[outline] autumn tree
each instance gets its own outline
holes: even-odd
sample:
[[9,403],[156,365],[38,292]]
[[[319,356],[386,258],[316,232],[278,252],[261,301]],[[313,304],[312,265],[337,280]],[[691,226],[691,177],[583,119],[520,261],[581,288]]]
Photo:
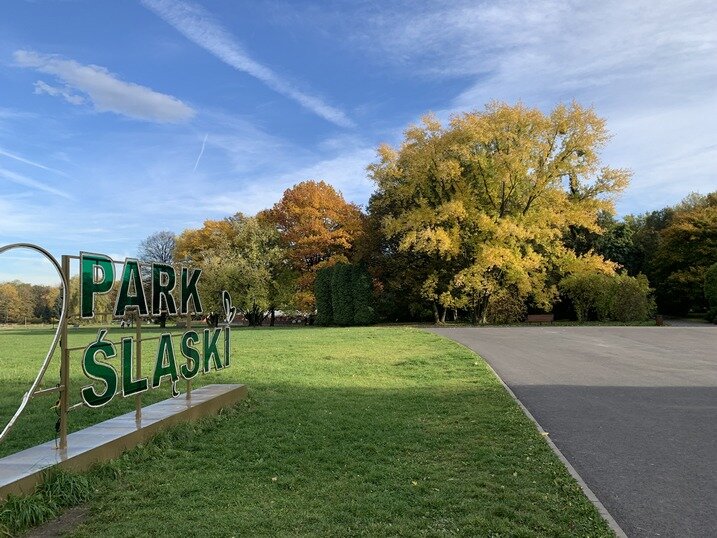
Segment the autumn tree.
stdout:
[[0,319],[5,323],[16,322],[22,318],[22,302],[20,295],[16,286],[9,282],[0,284]]
[[490,104],[483,111],[454,116],[445,128],[433,116],[425,116],[422,125],[410,127],[400,148],[379,147],[379,161],[368,168],[378,188],[370,203],[370,212],[381,213],[381,231],[398,252],[409,255],[401,276],[408,282],[421,282],[419,294],[432,308],[437,323],[449,308],[468,309],[474,321],[484,321],[491,300],[503,291],[530,301],[535,307],[549,309],[557,293],[556,285],[561,275],[582,271],[613,272],[615,265],[590,251],[580,255],[564,244],[563,237],[571,225],[599,232],[596,220],[600,211],[612,211],[613,196],[627,186],[629,172],[602,166],[598,153],[608,139],[604,121],[591,110],[576,104],[557,106],[549,115],[522,105]]
[[285,253],[280,243],[278,231],[272,226],[256,218],[238,214],[223,221],[207,221],[203,229],[186,231],[179,237],[177,252],[181,254],[190,251],[194,260],[204,271],[200,281],[200,287],[206,310],[222,311],[221,292],[226,289],[231,294],[234,305],[247,319],[250,325],[261,325],[267,316],[271,316],[273,325],[273,313],[276,309],[291,307],[294,278],[286,262]]
[[236,239],[236,230],[235,223],[236,217],[230,217],[220,220],[206,220],[201,228],[197,229],[188,229],[183,232],[176,238],[176,242],[174,256],[176,260],[191,260],[195,262],[200,262],[204,256],[216,250],[227,249],[231,249]]
[[363,230],[363,216],[358,206],[348,202],[330,185],[322,181],[304,181],[285,191],[280,201],[270,209],[260,212],[258,217],[261,221],[269,223],[277,229],[292,268],[300,275],[297,282],[297,304],[301,310],[314,310],[313,286],[317,270],[341,262],[349,261],[356,242]]

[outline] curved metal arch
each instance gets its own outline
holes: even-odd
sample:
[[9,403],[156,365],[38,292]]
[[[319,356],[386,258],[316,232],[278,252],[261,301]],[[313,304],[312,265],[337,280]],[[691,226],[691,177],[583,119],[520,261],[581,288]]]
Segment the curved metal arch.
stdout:
[[9,433],[12,428],[32,397],[35,393],[47,370],[52,357],[57,347],[60,336],[61,329],[66,321],[68,306],[69,287],[66,276],[63,272],[61,266],[55,258],[45,249],[37,245],[29,243],[15,243],[1,246],[0,247],[0,254],[15,249],[28,249],[39,253],[49,260],[57,272],[60,277],[62,286],[62,307],[58,324],[53,341],[37,375],[29,390],[25,394],[22,399],[20,405],[12,417],[5,426],[0,434],[0,442],[2,442]]

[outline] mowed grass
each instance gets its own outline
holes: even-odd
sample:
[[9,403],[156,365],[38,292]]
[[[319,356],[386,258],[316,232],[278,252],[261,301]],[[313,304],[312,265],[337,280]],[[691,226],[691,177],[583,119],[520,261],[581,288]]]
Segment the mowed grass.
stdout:
[[[233,332],[234,363],[229,370],[197,378],[198,382],[243,382],[249,386],[249,399],[221,416],[175,427],[109,465],[113,471],[98,473],[88,519],[70,533],[75,536],[187,535],[192,536],[326,535],[609,536],[613,534],[544,441],[479,357],[461,346],[436,335],[409,328],[315,329],[240,329]],[[6,380],[18,384],[30,370],[22,360],[37,352],[42,333],[4,330],[0,335],[0,358],[4,365],[2,406],[7,408]],[[5,453],[52,437],[54,421],[44,399],[0,448]],[[132,409],[133,401],[118,398],[102,410],[81,410],[71,414],[71,429]],[[73,364],[77,400],[83,382],[78,357]],[[91,340],[95,331],[81,330],[73,338]],[[166,397],[166,389],[145,395],[147,401]],[[113,340],[124,333],[111,330]]]

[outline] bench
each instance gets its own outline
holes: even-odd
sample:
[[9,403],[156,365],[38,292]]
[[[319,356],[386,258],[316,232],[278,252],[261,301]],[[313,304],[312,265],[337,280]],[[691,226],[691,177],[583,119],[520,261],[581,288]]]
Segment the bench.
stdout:
[[554,320],[554,314],[528,314],[527,317],[527,323],[552,323]]

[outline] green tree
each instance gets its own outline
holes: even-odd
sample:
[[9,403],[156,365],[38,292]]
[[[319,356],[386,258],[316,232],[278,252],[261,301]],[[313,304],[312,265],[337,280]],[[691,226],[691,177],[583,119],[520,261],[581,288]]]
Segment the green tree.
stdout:
[[704,196],[692,195],[675,208],[669,223],[659,233],[659,237],[652,261],[652,281],[656,283],[658,305],[663,312],[685,316],[690,310],[704,311],[708,308],[704,295],[704,283],[707,270],[717,259],[717,192]]
[[705,274],[704,285],[704,294],[708,303],[709,311],[708,309],[707,319],[712,322],[717,323],[717,262],[708,268]]
[[202,297],[206,300],[205,309],[221,313],[223,307],[221,303],[221,293],[224,289],[229,292],[238,311],[244,315],[250,325],[261,325],[273,309],[283,306],[278,304],[284,292],[284,285],[277,280],[284,277],[285,257],[276,229],[254,217],[248,217],[238,214],[230,220],[234,229],[232,242],[228,244],[220,244],[218,248],[211,247],[205,250],[198,251],[204,273],[200,281]]

